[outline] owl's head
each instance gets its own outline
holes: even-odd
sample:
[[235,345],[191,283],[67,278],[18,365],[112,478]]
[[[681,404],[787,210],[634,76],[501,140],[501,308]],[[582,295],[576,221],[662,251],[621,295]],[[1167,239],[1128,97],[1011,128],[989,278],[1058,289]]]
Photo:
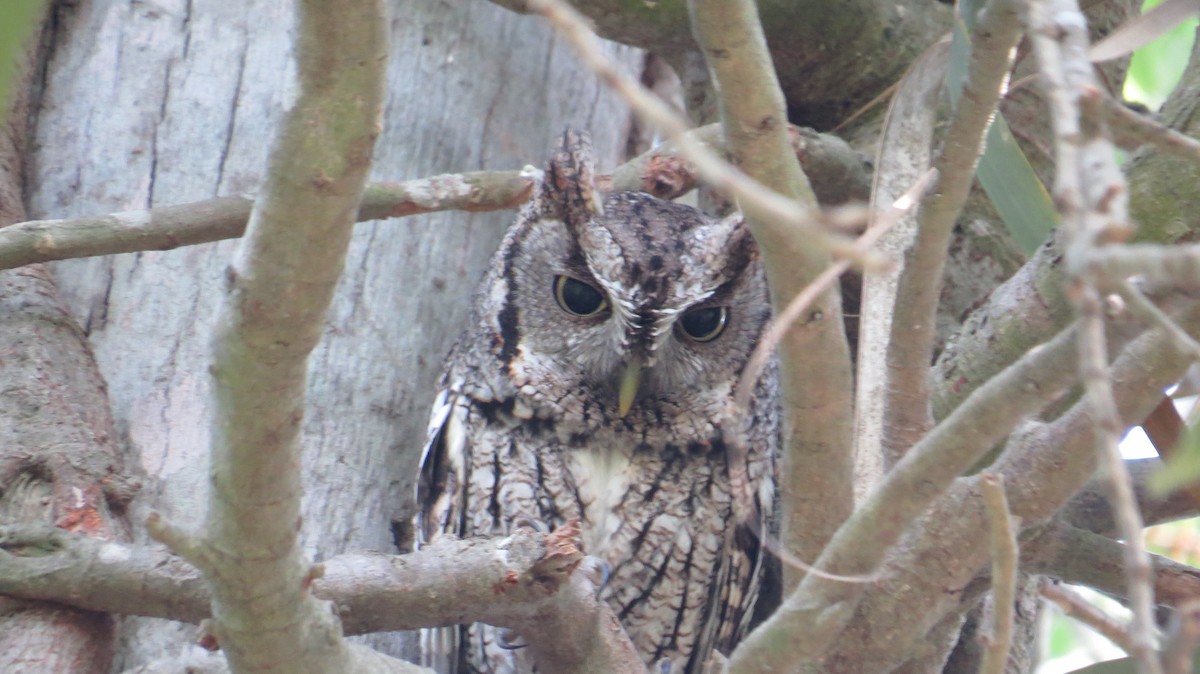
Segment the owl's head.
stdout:
[[613,193],[601,200],[593,186],[593,166],[586,136],[567,130],[536,194],[505,237],[491,294],[504,293],[503,307],[497,314],[498,354],[514,384],[533,404],[584,419],[644,418],[655,419],[724,406],[770,314],[767,293],[756,245],[740,218],[712,219],[695,208],[632,192]]

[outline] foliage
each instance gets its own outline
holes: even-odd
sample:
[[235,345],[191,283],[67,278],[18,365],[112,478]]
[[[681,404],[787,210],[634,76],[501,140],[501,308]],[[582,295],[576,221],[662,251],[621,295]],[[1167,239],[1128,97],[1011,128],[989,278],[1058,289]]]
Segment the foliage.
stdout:
[[[1135,52],[1132,58],[1124,90],[1125,99],[1141,103],[1156,111],[1179,81],[1182,75],[1195,38],[1198,22],[1195,17],[1176,26],[1163,36]],[[1163,0],[1146,0],[1142,11],[1148,10],[1160,4]]]

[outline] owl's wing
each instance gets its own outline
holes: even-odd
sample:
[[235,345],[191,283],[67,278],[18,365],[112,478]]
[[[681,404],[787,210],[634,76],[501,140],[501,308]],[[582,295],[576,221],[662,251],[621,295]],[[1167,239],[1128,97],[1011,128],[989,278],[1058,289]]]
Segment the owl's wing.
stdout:
[[417,519],[416,526],[418,545],[427,544],[443,534],[461,535],[462,531],[460,512],[463,503],[468,449],[465,422],[468,411],[459,386],[453,384],[444,387],[438,392],[432,407],[416,488]]
[[[428,544],[444,534],[458,535],[462,532],[461,519],[464,497],[467,443],[464,425],[467,410],[462,400],[461,386],[456,383],[441,386],[433,404],[417,482],[415,526],[418,547]],[[458,670],[460,627],[421,629],[421,664],[438,672],[453,672]],[[446,377],[442,383],[449,384]]]

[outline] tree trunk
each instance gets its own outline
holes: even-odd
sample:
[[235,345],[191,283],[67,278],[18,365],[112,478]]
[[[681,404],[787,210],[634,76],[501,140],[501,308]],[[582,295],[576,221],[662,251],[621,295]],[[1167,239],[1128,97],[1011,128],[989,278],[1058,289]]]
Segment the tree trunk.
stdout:
[[[53,50],[44,73],[28,179],[29,218],[58,218],[168,205],[256,191],[263,169],[271,129],[295,93],[291,60],[292,18],[290,3],[168,0],[155,3],[97,2],[59,5],[54,18]],[[306,490],[304,540],[316,559],[351,550],[394,551],[392,522],[398,543],[406,545],[412,486],[433,386],[442,358],[464,323],[468,297],[512,214],[448,213],[360,224],[323,340],[313,357],[304,430]],[[400,180],[463,170],[509,169],[542,162],[558,133],[568,124],[592,131],[602,171],[614,166],[625,146],[630,116],[603,85],[579,67],[572,52],[535,17],[522,17],[479,0],[452,3],[397,3],[393,10],[390,98],[375,158],[375,180]],[[130,507],[136,538],[145,543],[144,517],[154,510],[185,526],[198,527],[207,490],[210,334],[222,279],[234,241],[174,250],[68,261],[53,266],[70,312],[83,328],[108,386],[118,441],[145,485]],[[194,627],[130,617],[123,621],[114,672],[180,652],[194,636]],[[608,49],[626,68],[639,69],[643,57],[630,47]],[[400,654],[401,640],[375,636],[374,642]]]

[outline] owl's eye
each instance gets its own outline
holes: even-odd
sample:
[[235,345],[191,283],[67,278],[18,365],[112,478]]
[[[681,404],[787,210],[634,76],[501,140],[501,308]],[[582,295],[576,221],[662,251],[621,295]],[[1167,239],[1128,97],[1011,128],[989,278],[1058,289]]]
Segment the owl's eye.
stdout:
[[603,293],[592,285],[568,276],[560,275],[555,278],[554,288],[555,296],[558,303],[564,310],[573,315],[583,317],[595,316],[608,308],[608,303]]
[[696,342],[706,342],[711,341],[720,335],[726,325],[728,314],[727,306],[696,308],[683,314],[679,321],[680,326],[687,337]]

